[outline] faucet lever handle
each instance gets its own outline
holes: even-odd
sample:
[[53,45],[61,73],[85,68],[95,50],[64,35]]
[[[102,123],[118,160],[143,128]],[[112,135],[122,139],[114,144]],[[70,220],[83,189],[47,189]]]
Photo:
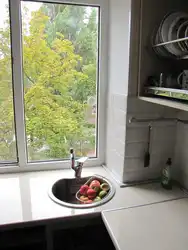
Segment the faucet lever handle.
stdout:
[[82,164],[89,158],[87,157],[81,157],[80,159],[76,160],[78,163],[82,163]]
[[70,148],[70,153],[73,154],[74,153],[74,149],[72,148]]

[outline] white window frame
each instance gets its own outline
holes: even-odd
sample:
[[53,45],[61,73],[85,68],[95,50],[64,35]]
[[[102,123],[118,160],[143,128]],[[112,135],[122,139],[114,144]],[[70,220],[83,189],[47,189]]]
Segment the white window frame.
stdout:
[[[10,10],[10,17],[12,52],[13,81],[14,99],[15,121],[17,143],[18,165],[13,166],[12,164],[0,164],[0,173],[11,172],[37,171],[42,170],[52,170],[70,168],[70,164],[69,160],[55,161],[27,162],[27,149],[25,129],[24,99],[22,71],[22,46],[21,25],[21,0],[9,0]],[[85,164],[86,167],[98,166],[105,163],[105,156],[106,118],[107,95],[108,71],[107,73],[108,67],[107,68],[108,60],[108,0],[43,0],[45,1],[37,0],[22,0],[22,1],[39,2],[79,4],[85,5],[98,6],[100,7],[100,22],[99,39],[100,37],[99,46],[99,64],[98,68],[99,72],[98,87],[98,113],[97,146],[97,158],[90,158]]]

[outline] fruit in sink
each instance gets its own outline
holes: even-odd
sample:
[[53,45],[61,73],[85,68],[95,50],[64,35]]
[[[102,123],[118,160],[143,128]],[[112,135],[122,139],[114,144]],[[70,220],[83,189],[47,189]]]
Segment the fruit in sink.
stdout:
[[86,202],[90,199],[89,198],[85,196],[80,196],[80,200],[85,203]]
[[87,190],[88,192],[89,186],[88,185],[84,185],[82,186],[81,186],[80,190],[80,194],[84,196],[88,195],[87,194]]
[[101,191],[99,194],[99,196],[101,199],[105,197],[107,194],[107,192],[105,191]]
[[83,203],[87,204],[90,204],[94,201],[91,200],[89,200]]
[[90,183],[89,188],[90,188],[96,191],[97,193],[100,189],[100,185],[101,185],[99,181],[98,180],[94,180]]
[[87,195],[89,199],[93,199],[97,196],[97,192],[93,189],[89,188],[87,192]]
[[101,199],[98,195],[94,200],[94,202],[98,202],[102,200]]
[[101,190],[104,191],[108,192],[110,188],[110,187],[108,183],[104,183],[100,185]]
[[94,202],[96,203],[99,202],[104,198],[105,198],[108,193],[110,189],[110,185],[106,182],[102,181],[102,178],[100,182],[98,179],[93,179],[93,180],[88,182],[84,185],[81,186],[79,192],[78,191],[79,197],[76,198],[80,200],[81,204],[90,204]]

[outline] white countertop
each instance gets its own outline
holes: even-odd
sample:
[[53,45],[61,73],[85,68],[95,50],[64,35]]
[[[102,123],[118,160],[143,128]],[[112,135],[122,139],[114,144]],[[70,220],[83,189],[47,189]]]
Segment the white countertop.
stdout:
[[105,211],[102,213],[103,219],[115,245],[118,250],[186,250],[188,247],[188,198],[160,203],[152,205],[148,205],[135,208],[126,209],[111,211]]
[[83,171],[82,176],[90,176],[94,174],[98,174],[108,178],[113,182],[116,188],[116,193],[112,200],[102,206],[89,209],[73,209],[64,207],[53,202],[48,196],[48,190],[55,181],[62,178],[73,178],[74,174],[73,170],[62,170],[52,171],[36,172],[13,174],[5,174],[0,175],[0,204],[1,208],[0,219],[0,225],[28,222],[39,220],[43,220],[89,213],[96,212],[100,212],[106,210],[133,206],[174,199],[186,196],[178,187],[174,187],[172,191],[168,191],[161,188],[160,184],[156,183],[141,185],[132,187],[120,188],[107,171],[101,167],[97,167],[93,168],[84,168]]

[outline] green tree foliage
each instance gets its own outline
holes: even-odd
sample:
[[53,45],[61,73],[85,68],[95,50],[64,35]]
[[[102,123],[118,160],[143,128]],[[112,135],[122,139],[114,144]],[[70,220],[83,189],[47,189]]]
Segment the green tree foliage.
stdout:
[[50,17],[46,24],[45,31],[46,31],[48,44],[51,45],[53,41],[56,37],[58,33],[62,33],[66,39],[70,40],[73,44],[75,48],[75,52],[80,55],[83,59],[83,64],[96,63],[98,35],[98,25],[97,27],[98,19],[97,12],[96,8],[77,6],[66,5],[58,4],[54,5],[50,4],[45,4],[41,7],[41,11],[45,14]]
[[0,160],[7,161],[17,161],[16,154],[16,147],[14,135],[14,116],[13,111],[12,88],[12,76],[11,61],[10,40],[10,34],[9,23],[8,19],[5,23],[5,28],[0,30],[0,42],[1,40],[0,47],[0,94],[0,131]]
[[[92,10],[89,15],[89,19],[85,21],[88,14],[84,7],[67,6],[58,4],[43,4],[40,10],[33,12],[30,22],[29,30],[23,19],[23,61],[25,104],[25,112],[26,128],[28,148],[28,155],[30,160],[54,159],[67,157],[69,147],[74,145],[78,150],[78,154],[85,154],[90,148],[93,149],[95,143],[94,126],[87,123],[85,116],[87,106],[86,103],[89,96],[95,96],[96,90],[96,49],[97,35],[96,14]],[[8,22],[4,29],[0,31],[0,37],[1,41],[0,48],[0,64],[1,68],[0,73],[0,88],[2,95],[0,95],[0,110],[1,111],[0,123],[1,132],[0,139],[1,160],[7,159],[9,160],[15,157],[15,144],[13,122],[13,107],[12,103],[11,78],[10,34]],[[88,142],[87,148],[84,150],[83,144],[84,140]]]
[[[63,34],[66,39],[70,40],[73,44],[75,48],[75,52],[81,56],[84,62],[80,66],[80,70],[84,72],[88,77],[87,81],[82,82],[78,82],[78,84],[74,84],[74,91],[71,93],[81,93],[80,96],[85,95],[84,101],[90,96],[94,95],[96,91],[97,58],[98,54],[98,13],[96,8],[87,7],[79,6],[75,6],[58,4],[54,5],[50,4],[45,4],[41,7],[41,11],[50,17],[46,24],[45,31],[47,35],[47,39],[49,46],[56,37],[59,32]],[[84,94],[79,88],[86,90]]]

